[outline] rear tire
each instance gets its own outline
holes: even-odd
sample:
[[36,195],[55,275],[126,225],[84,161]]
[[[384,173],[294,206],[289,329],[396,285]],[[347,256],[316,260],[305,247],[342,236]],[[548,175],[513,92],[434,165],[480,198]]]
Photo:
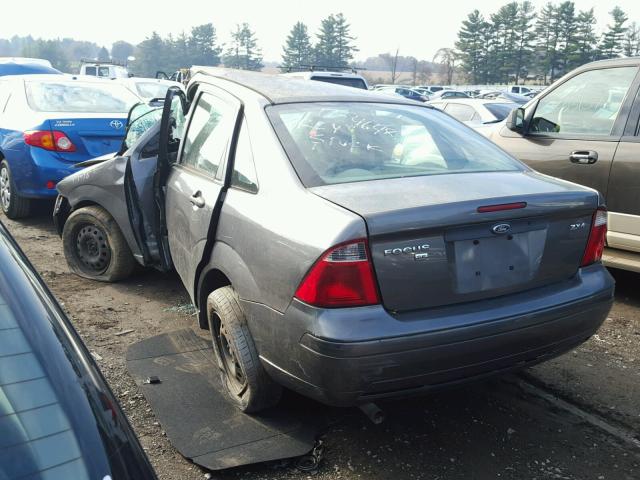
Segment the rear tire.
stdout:
[[222,382],[233,403],[242,411],[246,413],[255,413],[273,406],[279,402],[282,394],[282,387],[274,382],[268,375],[262,366],[237,295],[233,288],[229,286],[225,286],[216,290],[210,294],[207,300],[207,313],[214,351],[220,368]]
[[30,199],[20,196],[17,192],[7,160],[0,161],[0,204],[5,215],[11,219],[17,219],[27,217],[30,213],[31,207],[31,203]]
[[81,277],[104,282],[115,282],[128,277],[135,270],[136,262],[126,241],[117,223],[107,211],[98,206],[90,206],[78,209],[71,213],[64,225],[62,236],[64,253],[68,264],[72,271]]

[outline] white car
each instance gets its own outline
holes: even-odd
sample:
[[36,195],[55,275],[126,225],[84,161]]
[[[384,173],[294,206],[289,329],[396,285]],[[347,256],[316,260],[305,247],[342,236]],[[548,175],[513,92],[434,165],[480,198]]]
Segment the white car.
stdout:
[[493,100],[465,98],[451,98],[428,102],[428,104],[440,109],[462,122],[474,127],[484,125],[496,123],[504,120],[511,111],[519,106],[518,104],[499,99]]
[[368,90],[368,85],[364,77],[356,73],[346,72],[318,71],[305,71],[301,72],[282,73],[281,75],[293,78],[308,80],[314,80],[356,88]]

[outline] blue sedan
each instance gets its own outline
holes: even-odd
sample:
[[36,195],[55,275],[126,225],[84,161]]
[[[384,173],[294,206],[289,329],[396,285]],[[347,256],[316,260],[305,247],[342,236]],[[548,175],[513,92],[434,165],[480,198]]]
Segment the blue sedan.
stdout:
[[0,205],[7,216],[12,219],[28,216],[33,199],[56,199],[56,183],[77,170],[76,163],[119,150],[125,131],[128,109],[140,99],[124,86],[108,80],[56,75],[25,75],[0,78]]

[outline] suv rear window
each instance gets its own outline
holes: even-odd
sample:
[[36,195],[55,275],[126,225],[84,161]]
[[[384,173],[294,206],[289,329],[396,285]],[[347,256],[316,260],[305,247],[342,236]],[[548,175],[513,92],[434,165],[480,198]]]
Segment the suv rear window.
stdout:
[[107,113],[127,113],[132,106],[139,101],[137,97],[123,86],[115,83],[63,82],[44,82],[31,81],[25,82],[28,105],[35,111],[54,112],[84,112]]
[[313,80],[319,81],[346,86],[368,90],[366,84],[363,80],[359,78],[341,77],[314,76],[310,78]]
[[331,184],[404,177],[469,172],[516,171],[522,168],[521,164],[500,150],[482,136],[462,126],[448,116],[436,110],[418,106],[366,103],[335,102],[331,103],[303,103],[272,106],[267,111],[278,136],[303,183],[308,187]]

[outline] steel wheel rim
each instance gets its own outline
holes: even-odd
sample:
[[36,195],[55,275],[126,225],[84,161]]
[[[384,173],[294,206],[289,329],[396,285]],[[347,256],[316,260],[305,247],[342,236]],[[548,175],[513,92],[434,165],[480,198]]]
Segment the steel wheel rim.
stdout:
[[8,170],[4,165],[0,170],[0,202],[4,210],[8,210],[10,205],[11,195],[11,191],[9,175]]
[[84,224],[79,227],[75,236],[75,252],[78,259],[85,269],[95,274],[103,273],[108,268],[111,258],[111,252],[106,235],[101,228],[93,224]]
[[230,335],[224,324],[220,321],[220,330],[218,336],[218,343],[221,357],[227,379],[227,383],[232,393],[238,396],[242,394],[247,389],[247,379],[243,369],[238,359],[237,353],[230,338]]

